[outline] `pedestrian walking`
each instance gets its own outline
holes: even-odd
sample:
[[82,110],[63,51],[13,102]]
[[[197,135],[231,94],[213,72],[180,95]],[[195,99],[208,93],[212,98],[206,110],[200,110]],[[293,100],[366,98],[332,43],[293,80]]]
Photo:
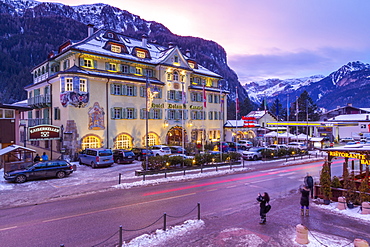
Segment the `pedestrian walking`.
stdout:
[[266,222],[266,215],[269,210],[271,206],[269,204],[270,198],[267,192],[264,192],[262,196],[259,192],[258,194],[257,201],[260,202],[260,218],[261,216],[260,224],[265,224]]
[[312,177],[308,172],[304,179],[304,184],[308,189],[309,187],[311,198],[313,198],[313,192],[314,182]]
[[41,161],[41,156],[40,158],[39,154],[36,154],[35,159],[34,157],[34,162],[38,162]]
[[44,153],[43,151],[43,155],[41,157],[42,161],[47,161],[48,160],[48,156],[45,151]]
[[301,216],[304,216],[304,208],[306,208],[306,216],[309,216],[309,199],[310,189],[306,186],[301,186],[299,190],[300,190],[301,196],[300,202],[301,206]]

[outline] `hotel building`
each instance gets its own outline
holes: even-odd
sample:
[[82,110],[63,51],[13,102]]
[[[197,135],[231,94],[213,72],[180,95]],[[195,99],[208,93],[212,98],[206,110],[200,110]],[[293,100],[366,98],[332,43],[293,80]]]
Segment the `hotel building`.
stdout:
[[170,44],[167,48],[148,41],[145,35],[139,40],[108,30],[99,30],[93,33],[93,26],[88,26],[88,37],[80,41],[68,41],[61,45],[58,50],[50,53],[47,60],[32,69],[33,83],[25,88],[28,94],[28,105],[34,109],[28,113],[28,127],[45,124],[62,127],[62,140],[34,141],[30,144],[58,152],[64,150],[72,159],[80,150],[90,147],[119,148],[145,147],[147,133],[149,146],[157,144],[181,145],[183,139],[185,143],[202,144],[220,140],[227,107],[226,92],[220,90],[221,76],[205,68],[192,59],[189,50],[183,54],[178,47]]

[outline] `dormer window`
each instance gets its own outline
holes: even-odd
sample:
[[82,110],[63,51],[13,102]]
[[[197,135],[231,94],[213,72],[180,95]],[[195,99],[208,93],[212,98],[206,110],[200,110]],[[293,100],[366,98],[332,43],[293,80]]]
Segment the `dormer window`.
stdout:
[[93,61],[94,60],[85,58],[83,62],[83,65],[84,67],[93,68]]
[[145,58],[146,56],[145,52],[141,51],[138,50],[137,53],[137,57],[141,58]]
[[115,63],[108,63],[107,61],[106,66],[106,70],[116,72],[117,70],[117,64]]
[[121,47],[117,45],[113,45],[112,43],[111,47],[111,51],[117,53],[121,53]]
[[195,67],[194,63],[189,63],[189,65],[193,70]]

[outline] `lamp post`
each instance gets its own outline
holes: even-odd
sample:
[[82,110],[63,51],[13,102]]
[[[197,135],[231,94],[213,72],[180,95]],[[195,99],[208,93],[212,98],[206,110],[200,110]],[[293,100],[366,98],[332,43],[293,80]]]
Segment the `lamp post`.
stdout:
[[148,75],[147,74],[146,81],[146,109],[145,113],[146,125],[146,135],[145,139],[146,149],[145,170],[146,172],[148,169],[149,161],[148,152],[149,147],[148,143],[149,139],[148,132],[149,134],[149,120],[148,122],[149,116],[149,112],[151,108],[151,104],[155,96],[155,95],[159,92],[154,90],[153,92],[152,92],[150,84]]

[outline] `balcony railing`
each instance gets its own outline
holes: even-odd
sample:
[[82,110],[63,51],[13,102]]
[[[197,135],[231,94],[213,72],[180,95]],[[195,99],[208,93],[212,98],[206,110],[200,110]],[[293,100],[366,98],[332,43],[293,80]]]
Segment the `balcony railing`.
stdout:
[[28,127],[32,127],[38,125],[45,124],[49,124],[51,123],[50,118],[37,118],[35,119],[28,119]]
[[39,95],[29,98],[28,99],[28,104],[30,107],[41,108],[50,106],[51,102],[51,98],[50,94],[46,94],[44,95]]

